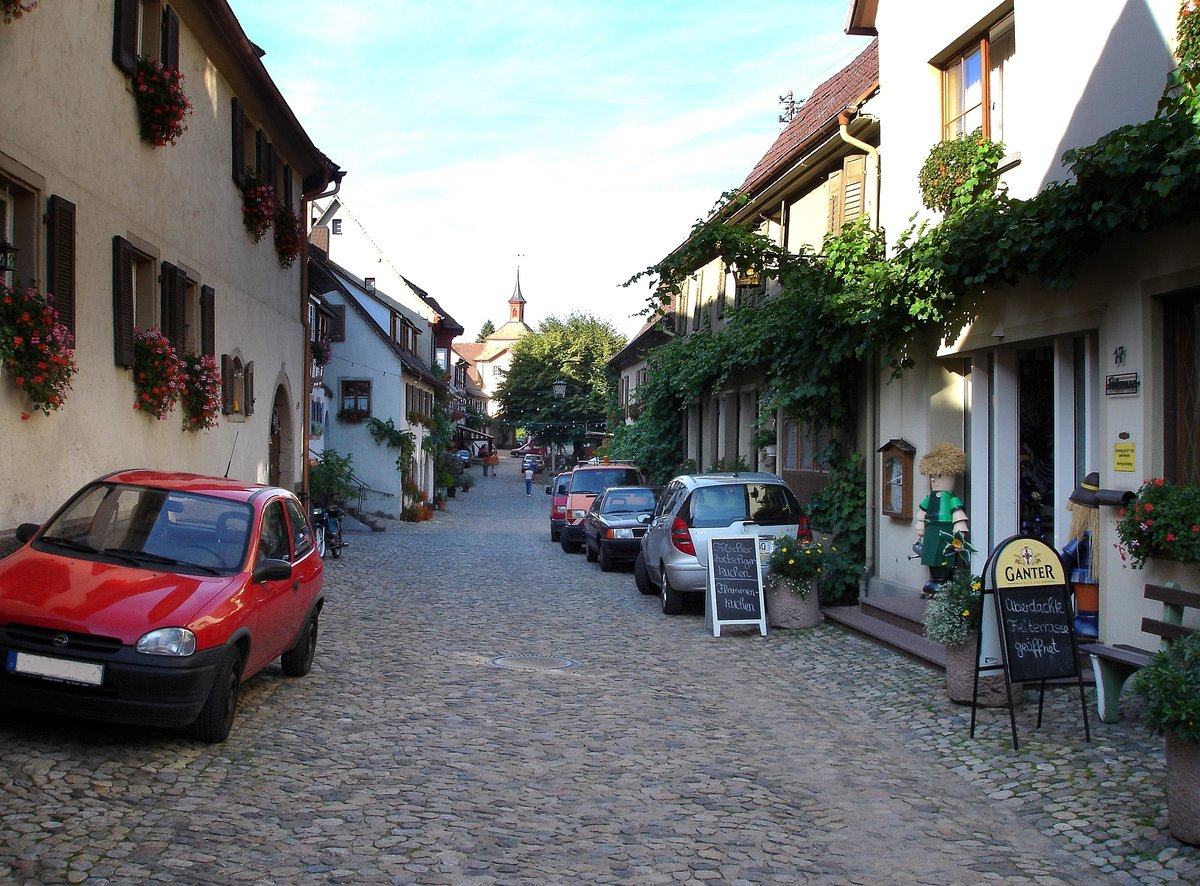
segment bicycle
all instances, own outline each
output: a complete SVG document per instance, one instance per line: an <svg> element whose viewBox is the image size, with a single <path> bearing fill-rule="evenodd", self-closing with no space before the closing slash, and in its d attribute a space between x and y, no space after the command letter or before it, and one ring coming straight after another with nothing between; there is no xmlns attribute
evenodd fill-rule
<svg viewBox="0 0 1200 886"><path fill-rule="evenodd" d="M332 506L324 508L314 508L312 513L316 547L320 556L324 558L327 552L335 559L340 558L342 550L345 546L342 533L342 519L344 512L340 507Z"/></svg>

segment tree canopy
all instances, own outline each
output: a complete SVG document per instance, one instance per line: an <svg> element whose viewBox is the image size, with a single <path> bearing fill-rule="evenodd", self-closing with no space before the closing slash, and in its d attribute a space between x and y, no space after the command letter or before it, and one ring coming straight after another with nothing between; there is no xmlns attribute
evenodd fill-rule
<svg viewBox="0 0 1200 886"><path fill-rule="evenodd" d="M563 319L552 316L541 323L538 330L523 337L514 344L512 364L495 394L501 419L507 424L525 428L547 444L567 444L583 440L587 431L603 431L614 400L614 381L605 364L625 345L625 339L611 325L588 314L576 312ZM553 398L553 386L556 381L566 382L566 396L559 401Z"/></svg>
<svg viewBox="0 0 1200 886"><path fill-rule="evenodd" d="M491 319L484 320L484 322L475 340L478 343L483 343L487 337L493 334L497 330Z"/></svg>

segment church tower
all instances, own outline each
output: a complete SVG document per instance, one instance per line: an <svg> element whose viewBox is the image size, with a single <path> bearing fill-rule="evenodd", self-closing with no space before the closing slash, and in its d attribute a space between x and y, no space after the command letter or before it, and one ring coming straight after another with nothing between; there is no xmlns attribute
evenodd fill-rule
<svg viewBox="0 0 1200 886"><path fill-rule="evenodd" d="M526 301L521 291L520 282L519 269L518 267L515 287L512 295L509 300L510 310L510 315L509 322L524 324L524 314Z"/></svg>

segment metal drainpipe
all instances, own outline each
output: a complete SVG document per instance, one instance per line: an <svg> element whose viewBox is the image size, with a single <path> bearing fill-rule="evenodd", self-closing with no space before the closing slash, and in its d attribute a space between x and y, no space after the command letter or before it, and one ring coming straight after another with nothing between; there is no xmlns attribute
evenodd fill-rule
<svg viewBox="0 0 1200 886"><path fill-rule="evenodd" d="M873 451L864 466L867 501L865 518L867 530L864 534L865 560L863 573L859 580L859 598L868 597L869 578L873 571L879 530L874 500L878 479ZM839 114L839 136L844 142L868 154L868 174L871 180L871 201L866 210L874 226L878 227L879 167L879 153L877 148L850 135L848 131L850 120L857 114L857 110L848 108ZM870 369L871 395L868 399L869 414L865 423L874 439L878 439L878 391L875 382L879 375L876 356L871 356Z"/></svg>

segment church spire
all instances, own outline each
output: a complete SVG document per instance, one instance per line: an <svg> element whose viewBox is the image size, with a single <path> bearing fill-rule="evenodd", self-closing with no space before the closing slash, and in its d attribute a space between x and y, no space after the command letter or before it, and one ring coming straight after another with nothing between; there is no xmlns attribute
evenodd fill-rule
<svg viewBox="0 0 1200 886"><path fill-rule="evenodd" d="M510 310L510 322L524 323L524 313L526 301L521 291L519 266L517 267L516 282L513 293L509 300Z"/></svg>

